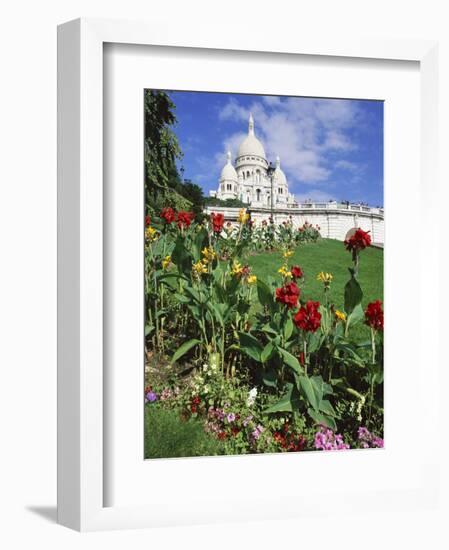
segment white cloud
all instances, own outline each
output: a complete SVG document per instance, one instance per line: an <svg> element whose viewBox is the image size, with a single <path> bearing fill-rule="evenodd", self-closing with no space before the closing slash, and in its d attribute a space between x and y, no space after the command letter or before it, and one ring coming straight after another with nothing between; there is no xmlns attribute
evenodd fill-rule
<svg viewBox="0 0 449 550"><path fill-rule="evenodd" d="M342 169L355 174L359 174L363 172L365 168L364 166L344 159L339 159L335 164L335 168Z"/></svg>
<svg viewBox="0 0 449 550"><path fill-rule="evenodd" d="M216 156L214 165L222 167L225 161L225 152L230 148L234 157L241 141L246 134L246 123L250 112L254 115L256 136L263 142L268 159L274 159L278 154L281 159L281 165L287 175L293 192L296 184L316 184L325 185L330 179L335 168L350 169L339 163L346 162L342 158L335 160L335 153L343 155L357 148L357 144L352 140L351 129L360 123L362 114L355 103L347 100L337 100L302 98L282 98L274 96L266 96L254 101L250 108L245 108L234 98L230 99L218 114L219 120L244 123L244 133L238 133L226 137L223 142L223 152ZM329 159L330 151L334 154L332 163Z"/></svg>

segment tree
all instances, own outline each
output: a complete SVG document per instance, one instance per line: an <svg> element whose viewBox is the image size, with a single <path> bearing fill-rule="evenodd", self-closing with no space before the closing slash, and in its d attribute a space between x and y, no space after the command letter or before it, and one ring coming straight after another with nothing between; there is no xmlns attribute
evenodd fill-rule
<svg viewBox="0 0 449 550"><path fill-rule="evenodd" d="M147 207L151 210L156 197L160 193L164 194L168 187L174 187L179 180L175 161L182 156L177 137L171 128L176 122L176 117L174 113L175 106L166 92L154 90L145 90L144 96L145 124L144 160L145 164L145 199Z"/></svg>

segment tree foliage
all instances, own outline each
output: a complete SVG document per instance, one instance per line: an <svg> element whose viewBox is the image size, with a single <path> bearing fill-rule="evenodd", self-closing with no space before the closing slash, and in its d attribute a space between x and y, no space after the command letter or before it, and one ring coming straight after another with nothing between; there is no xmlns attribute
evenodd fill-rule
<svg viewBox="0 0 449 550"><path fill-rule="evenodd" d="M171 127L177 122L174 112L174 104L168 95L164 91L150 90L145 90L144 102L145 118L145 148L144 152L145 168L145 193L146 204L150 207L158 193L164 193L168 187L172 187L174 182L170 186L170 180L179 178L176 168L176 159L181 157L181 152L177 138Z"/></svg>
<svg viewBox="0 0 449 550"><path fill-rule="evenodd" d="M145 149L144 153L145 165L145 197L147 212L158 210L165 206L170 206L178 210L192 210L197 216L201 216L205 200L201 187L190 181L182 182L175 162L183 157L176 134L172 129L176 123L175 104L166 92L155 90L145 90L144 104L145 110Z"/></svg>

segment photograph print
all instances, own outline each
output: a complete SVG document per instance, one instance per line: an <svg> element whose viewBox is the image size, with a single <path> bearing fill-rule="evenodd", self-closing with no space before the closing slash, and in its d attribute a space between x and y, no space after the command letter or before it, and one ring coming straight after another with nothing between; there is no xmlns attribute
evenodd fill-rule
<svg viewBox="0 0 449 550"><path fill-rule="evenodd" d="M371 450L384 448L383 303L384 202L383 179L384 105L382 101L257 95L145 89L143 99L145 212L141 215L144 234L145 362L144 380L145 459L293 452Z"/></svg>

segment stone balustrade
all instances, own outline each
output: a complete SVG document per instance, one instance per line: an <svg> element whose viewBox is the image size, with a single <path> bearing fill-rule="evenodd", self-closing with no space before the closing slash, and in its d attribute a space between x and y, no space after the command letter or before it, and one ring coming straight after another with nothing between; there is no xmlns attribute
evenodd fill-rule
<svg viewBox="0 0 449 550"><path fill-rule="evenodd" d="M280 224L287 221L291 221L295 227L300 227L306 222L318 226L322 237L344 240L351 229L360 228L370 232L373 243L383 246L384 242L384 212L383 208L369 206L361 204L344 203L333 201L328 202L311 202L297 203L273 210L274 224ZM240 208L234 208L206 206L205 213L217 212L223 213L226 221L236 223ZM248 211L251 215L252 220L257 224L265 220L268 221L271 215L271 208L261 207L249 207Z"/></svg>

